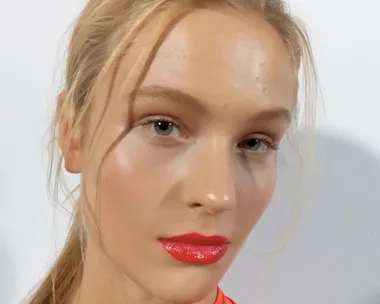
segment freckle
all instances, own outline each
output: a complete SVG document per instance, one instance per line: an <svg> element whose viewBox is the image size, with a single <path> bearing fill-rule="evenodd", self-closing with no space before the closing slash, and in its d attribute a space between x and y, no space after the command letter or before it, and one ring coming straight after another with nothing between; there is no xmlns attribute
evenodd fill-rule
<svg viewBox="0 0 380 304"><path fill-rule="evenodd" d="M223 101L217 106L221 109L225 109L227 107L228 103L227 101Z"/></svg>

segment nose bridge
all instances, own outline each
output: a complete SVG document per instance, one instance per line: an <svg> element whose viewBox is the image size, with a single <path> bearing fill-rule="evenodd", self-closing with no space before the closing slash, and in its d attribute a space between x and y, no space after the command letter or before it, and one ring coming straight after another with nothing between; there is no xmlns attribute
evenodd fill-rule
<svg viewBox="0 0 380 304"><path fill-rule="evenodd" d="M192 164L189 171L188 182L188 191L192 192L190 203L198 206L202 206L212 213L225 211L233 208L236 202L234 163L230 147L223 139L215 139L199 145L192 155Z"/></svg>

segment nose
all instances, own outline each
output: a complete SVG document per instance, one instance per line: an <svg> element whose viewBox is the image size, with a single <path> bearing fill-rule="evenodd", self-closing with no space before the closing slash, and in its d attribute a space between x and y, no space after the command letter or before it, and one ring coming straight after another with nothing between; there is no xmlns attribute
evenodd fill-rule
<svg viewBox="0 0 380 304"><path fill-rule="evenodd" d="M211 144L209 143L195 149L188 154L187 162L188 166L183 188L185 201L190 208L197 209L209 214L217 214L233 210L236 205L236 195L234 161L231 151L226 144L215 142Z"/></svg>

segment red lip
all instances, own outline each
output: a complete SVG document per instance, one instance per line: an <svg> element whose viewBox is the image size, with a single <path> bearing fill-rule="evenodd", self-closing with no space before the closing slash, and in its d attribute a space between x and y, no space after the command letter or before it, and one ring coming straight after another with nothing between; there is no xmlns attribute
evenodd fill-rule
<svg viewBox="0 0 380 304"><path fill-rule="evenodd" d="M217 235L211 236L206 236L196 233L188 233L190 234L179 235L167 238L160 238L159 240L164 249L175 259L184 263L195 264L213 264L219 261L226 253L230 242L226 237Z"/></svg>

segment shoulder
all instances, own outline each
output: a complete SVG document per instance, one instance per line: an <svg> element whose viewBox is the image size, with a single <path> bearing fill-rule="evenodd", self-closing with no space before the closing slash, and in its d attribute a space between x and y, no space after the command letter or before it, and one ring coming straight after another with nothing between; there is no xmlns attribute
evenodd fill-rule
<svg viewBox="0 0 380 304"><path fill-rule="evenodd" d="M226 296L225 295L223 291L219 288L218 289L217 298L215 304L238 304L230 298Z"/></svg>

